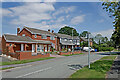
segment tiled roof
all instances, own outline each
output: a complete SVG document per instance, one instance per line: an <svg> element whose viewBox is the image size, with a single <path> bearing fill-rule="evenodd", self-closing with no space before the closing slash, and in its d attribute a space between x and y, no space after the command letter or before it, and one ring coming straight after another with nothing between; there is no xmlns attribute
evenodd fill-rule
<svg viewBox="0 0 120 80"><path fill-rule="evenodd" d="M56 36L51 32L47 31L38 29L27 27L23 27L28 30L34 34L42 34L50 36Z"/></svg>
<svg viewBox="0 0 120 80"><path fill-rule="evenodd" d="M55 35L61 38L63 38L72 39L72 36L64 34L56 33L54 33ZM73 40L74 39L79 39L79 36L73 36Z"/></svg>
<svg viewBox="0 0 120 80"><path fill-rule="evenodd" d="M50 41L38 40L34 40L27 36L20 36L8 34L4 34L4 36L6 40L6 42L17 42L21 43L19 42L23 43L21 42L26 43L40 43L47 44L51 44L51 42Z"/></svg>
<svg viewBox="0 0 120 80"><path fill-rule="evenodd" d="M64 34L57 33L53 33L58 37L63 38L72 39L72 36Z"/></svg>

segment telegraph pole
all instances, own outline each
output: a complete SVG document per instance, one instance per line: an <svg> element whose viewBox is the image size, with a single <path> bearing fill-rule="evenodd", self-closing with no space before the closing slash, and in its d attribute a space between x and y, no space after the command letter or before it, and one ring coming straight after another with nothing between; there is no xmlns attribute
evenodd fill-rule
<svg viewBox="0 0 120 80"><path fill-rule="evenodd" d="M75 29L72 29L72 44L73 42L73 30ZM72 45L72 55L73 53L73 43Z"/></svg>
<svg viewBox="0 0 120 80"><path fill-rule="evenodd" d="M90 68L90 40L89 42L90 34L89 36L90 33L88 31L88 50L89 48L88 55L88 60L89 70Z"/></svg>

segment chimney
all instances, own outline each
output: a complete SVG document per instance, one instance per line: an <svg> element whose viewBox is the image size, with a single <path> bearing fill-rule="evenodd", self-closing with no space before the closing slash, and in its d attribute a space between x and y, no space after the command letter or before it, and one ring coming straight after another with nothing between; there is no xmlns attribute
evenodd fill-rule
<svg viewBox="0 0 120 80"><path fill-rule="evenodd" d="M19 35L20 28L17 28L17 35Z"/></svg>
<svg viewBox="0 0 120 80"><path fill-rule="evenodd" d="M54 30L52 30L52 33L54 33Z"/></svg>
<svg viewBox="0 0 120 80"><path fill-rule="evenodd" d="M47 30L50 32L50 29Z"/></svg>

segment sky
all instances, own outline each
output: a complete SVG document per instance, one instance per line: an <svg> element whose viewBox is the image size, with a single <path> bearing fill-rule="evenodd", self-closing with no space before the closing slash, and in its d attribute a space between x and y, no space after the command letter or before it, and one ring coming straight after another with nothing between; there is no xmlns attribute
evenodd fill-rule
<svg viewBox="0 0 120 80"><path fill-rule="evenodd" d="M105 38L106 35L109 39L111 37L113 30L113 19L109 17L107 12L106 11L102 9L102 6L100 2L52 2L54 3L46 2L47 3L41 2L2 2L2 6L0 9L3 12L1 13L0 13L2 16L2 34L10 33L11 34L16 34L17 27L20 27L21 29L25 26L39 29L46 30L50 29L57 33L61 27L68 26L75 28L79 34L80 33L86 30L92 33L93 37L94 36L98 33L102 34Z"/></svg>

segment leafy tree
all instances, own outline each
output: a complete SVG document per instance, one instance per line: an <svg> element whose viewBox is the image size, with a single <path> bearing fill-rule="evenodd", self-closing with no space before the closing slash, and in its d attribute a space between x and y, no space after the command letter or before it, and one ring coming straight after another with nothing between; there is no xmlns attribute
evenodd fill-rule
<svg viewBox="0 0 120 80"><path fill-rule="evenodd" d="M101 34L97 34L95 37L95 41L100 45L103 37L102 36Z"/></svg>
<svg viewBox="0 0 120 80"><path fill-rule="evenodd" d="M61 28L58 33L70 35L72 36L72 29L74 29L73 32L73 36L79 36L79 33L77 33L76 29L73 28L68 26L64 26L66 27Z"/></svg>
<svg viewBox="0 0 120 80"><path fill-rule="evenodd" d="M118 2L103 2L102 7L103 5L103 9L105 9L108 13L110 17L114 18L113 25L115 29L114 33L112 35L111 39L115 42L115 46L120 46L120 1Z"/></svg>
<svg viewBox="0 0 120 80"><path fill-rule="evenodd" d="M88 33L88 31L83 31L80 35L80 37L86 37L86 36Z"/></svg>

